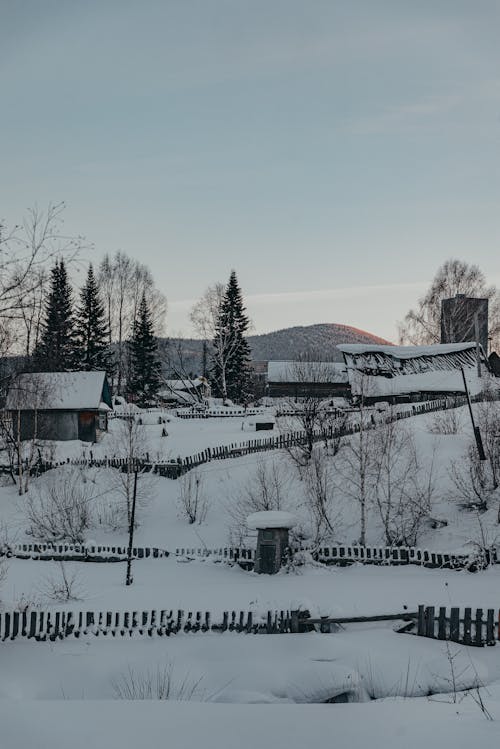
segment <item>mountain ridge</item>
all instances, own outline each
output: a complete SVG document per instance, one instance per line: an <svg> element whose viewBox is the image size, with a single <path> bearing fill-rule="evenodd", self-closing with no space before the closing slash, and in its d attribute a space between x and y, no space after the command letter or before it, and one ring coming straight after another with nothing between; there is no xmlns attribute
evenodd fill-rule
<svg viewBox="0 0 500 749"><path fill-rule="evenodd" d="M333 323L319 323L314 325L302 326L294 326L267 333L246 336L251 349L252 360L256 362L274 360L295 360L302 356L318 357L319 360L342 361L343 357L336 347L339 343L360 343L392 345L388 340L352 326ZM169 339L175 348L181 346L185 369L194 373L201 372L203 340L199 339L177 338Z"/></svg>

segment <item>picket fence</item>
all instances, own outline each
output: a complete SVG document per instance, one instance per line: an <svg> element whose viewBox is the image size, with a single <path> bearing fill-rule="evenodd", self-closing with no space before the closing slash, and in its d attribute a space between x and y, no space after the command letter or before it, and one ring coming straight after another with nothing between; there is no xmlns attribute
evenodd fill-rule
<svg viewBox="0 0 500 749"><path fill-rule="evenodd" d="M72 636L77 638L84 635L120 637L131 636L166 636L179 633L213 632L260 633L270 634L296 632L300 631L299 618L304 616L308 612L269 611L263 616L251 611L225 611L214 620L212 613L207 611L195 611L187 613L181 610L158 610L118 612L106 611L52 611L32 610L0 613L0 640L33 639L40 641L63 639Z"/></svg>
<svg viewBox="0 0 500 749"><path fill-rule="evenodd" d="M215 409L208 409L204 411L190 410L183 410L179 409L175 412L177 417L183 419L198 419L221 418L234 418L238 417L243 418L250 416L262 415L265 413L264 409L258 408L249 408L245 409L230 409L222 411Z"/></svg>
<svg viewBox="0 0 500 749"><path fill-rule="evenodd" d="M446 607L440 607L437 616L434 607L421 605L416 612L348 617L312 617L308 610L268 611L264 614L250 611L225 611L216 618L208 611L156 610L119 612L107 611L53 611L31 610L6 612L0 613L0 641L30 639L43 642L82 636L139 637L168 636L180 633L191 633L230 632L252 634L296 634L313 632L326 633L337 632L340 625L356 623L369 623L387 621L400 621L397 632L441 640L447 640L468 646L494 646L500 638L500 611L465 608L462 614L459 608L452 607L448 616Z"/></svg>
<svg viewBox="0 0 500 749"><path fill-rule="evenodd" d="M415 635L442 640L448 640L470 646L490 646L495 645L495 628L497 632L497 639L500 640L500 610L496 613L494 609L490 608L485 611L481 608L477 608L474 613L471 607L464 608L463 612L457 607L451 607L448 615L446 607L440 607L437 614L434 606L427 606L420 605L418 611Z"/></svg>
<svg viewBox="0 0 500 749"><path fill-rule="evenodd" d="M499 563L497 548L486 549L479 554L441 552L411 547L396 547L374 546L375 547L338 545L316 548L307 548L293 549L294 554L298 551L310 553L314 560L329 565L345 566L356 563L390 566L416 565L428 568L439 568L475 571ZM195 548L176 548L175 553L176 557L209 559L213 561L224 561L237 563L247 569L253 569L256 553L253 549L227 547L215 549Z"/></svg>
<svg viewBox="0 0 500 749"><path fill-rule="evenodd" d="M19 543L21 544L4 544L0 546L0 557L9 557L47 561L77 561L100 562L117 562L126 560L128 556L128 547L122 546L110 546L75 544ZM155 558L165 558L169 556L169 551L154 547L132 547L132 559Z"/></svg>

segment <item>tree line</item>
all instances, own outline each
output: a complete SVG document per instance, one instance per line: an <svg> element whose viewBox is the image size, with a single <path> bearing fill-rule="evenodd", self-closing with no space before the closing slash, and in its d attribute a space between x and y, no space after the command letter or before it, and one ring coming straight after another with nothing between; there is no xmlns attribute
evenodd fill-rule
<svg viewBox="0 0 500 749"><path fill-rule="evenodd" d="M63 230L63 216L65 205L49 204L46 210L35 208L28 211L21 224L9 228L0 220L0 362L5 376L16 354L18 367L26 371L106 370L115 394L125 395L142 406L154 401L162 384L162 368L173 378L188 380L193 376L182 367L182 357L174 357L172 346L158 347L158 336L163 333L166 310L166 298L155 285L152 274L147 266L119 251L112 255L106 254L96 268L90 263L82 288L75 294L70 281L81 257L92 246L81 236L67 236ZM204 340L203 374L210 380L213 396L246 404L251 397L250 351L245 336L249 323L235 271L232 271L226 287L219 283L210 288L197 305L199 323L194 326Z"/></svg>

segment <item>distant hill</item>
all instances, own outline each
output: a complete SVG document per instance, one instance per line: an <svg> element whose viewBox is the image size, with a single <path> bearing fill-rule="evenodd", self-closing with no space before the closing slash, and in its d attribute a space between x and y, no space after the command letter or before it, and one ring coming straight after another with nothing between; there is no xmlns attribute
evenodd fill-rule
<svg viewBox="0 0 500 749"><path fill-rule="evenodd" d="M317 357L321 360L342 361L342 355L335 347L340 343L361 343L388 344L388 341L365 331L349 326L330 323L325 323L306 326L298 326L284 329L265 334L247 337L252 351L253 361L283 360L295 360L301 356L306 355ZM203 341L196 339L171 339L171 350L181 345L185 368L192 373L200 373L202 365L202 351Z"/></svg>
<svg viewBox="0 0 500 749"><path fill-rule="evenodd" d="M247 337L252 349L252 358L257 361L270 360L294 360L303 355L315 356L320 360L342 360L342 355L336 348L337 344L344 343L358 343L389 344L386 340L369 333L350 326L328 323L305 326L298 326L280 330L266 334Z"/></svg>

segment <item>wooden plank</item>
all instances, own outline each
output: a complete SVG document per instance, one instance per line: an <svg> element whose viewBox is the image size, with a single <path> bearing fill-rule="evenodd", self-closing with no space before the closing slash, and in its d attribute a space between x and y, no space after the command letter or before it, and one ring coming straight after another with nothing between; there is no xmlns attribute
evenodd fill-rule
<svg viewBox="0 0 500 749"><path fill-rule="evenodd" d="M487 609L486 633L486 644L490 646L495 644L494 621L494 609Z"/></svg>
<svg viewBox="0 0 500 749"><path fill-rule="evenodd" d="M429 638L434 638L435 616L435 610L434 606L430 606L426 608L426 629L425 636Z"/></svg>
<svg viewBox="0 0 500 749"><path fill-rule="evenodd" d="M450 608L450 634L449 639L455 642L459 642L460 638L460 615L459 608L455 607Z"/></svg>
<svg viewBox="0 0 500 749"><path fill-rule="evenodd" d="M352 617L334 617L308 618L304 619L304 624L312 624L333 623L337 624L350 623L358 623L384 621L396 621L402 619L417 619L419 612L404 612L398 614ZM295 612L291 612L293 617Z"/></svg>
<svg viewBox="0 0 500 749"><path fill-rule="evenodd" d="M446 640L446 607L440 607L439 611L438 624L438 639L442 640Z"/></svg>
<svg viewBox="0 0 500 749"><path fill-rule="evenodd" d="M483 618L483 612L482 608L477 608L475 618L475 629L474 644L479 647L483 645L484 641L482 635L483 621L482 616Z"/></svg>
<svg viewBox="0 0 500 749"><path fill-rule="evenodd" d="M464 611L464 635L463 640L464 644L469 645L472 643L471 631L472 629L472 612L470 607L466 607Z"/></svg>
<svg viewBox="0 0 500 749"><path fill-rule="evenodd" d="M425 606L418 606L417 634L421 637L424 637L425 633Z"/></svg>

